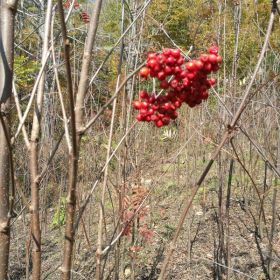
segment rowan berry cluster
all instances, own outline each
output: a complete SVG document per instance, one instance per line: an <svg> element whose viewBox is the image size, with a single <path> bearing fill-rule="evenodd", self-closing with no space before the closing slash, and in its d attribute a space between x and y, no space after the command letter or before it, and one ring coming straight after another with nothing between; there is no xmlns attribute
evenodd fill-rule
<svg viewBox="0 0 280 280"><path fill-rule="evenodd" d="M79 14L81 19L84 23L89 23L90 21L90 19L89 14L85 11L81 9L81 5L79 4L77 0L75 0L74 3L74 8L75 10L79 10ZM64 3L64 7L65 9L69 9L71 5L71 0L66 0Z"/></svg>
<svg viewBox="0 0 280 280"><path fill-rule="evenodd" d="M201 54L199 58L186 62L181 54L179 49L172 49L166 48L160 53L153 52L148 54L146 66L142 67L139 73L140 77L146 79L149 77L156 78L159 82L159 86L163 94L149 93L142 89L139 94L139 100L133 101L133 107L140 112L136 117L138 121L154 122L157 127L165 126L178 117L177 109L184 103L188 104L192 108L208 98L209 94L208 90L216 83L216 78L208 78L208 75L219 70L219 65L222 61L222 57L218 53L218 46L213 46L208 49L208 54Z"/></svg>

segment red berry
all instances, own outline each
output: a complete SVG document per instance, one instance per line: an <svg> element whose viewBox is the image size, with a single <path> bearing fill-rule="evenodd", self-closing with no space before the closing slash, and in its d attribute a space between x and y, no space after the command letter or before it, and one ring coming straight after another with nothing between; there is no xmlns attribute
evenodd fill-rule
<svg viewBox="0 0 280 280"><path fill-rule="evenodd" d="M145 117L145 121L150 122L151 121L151 117L149 115Z"/></svg>
<svg viewBox="0 0 280 280"><path fill-rule="evenodd" d="M68 0L64 3L63 7L64 5L64 8L68 9L70 6L70 1Z"/></svg>
<svg viewBox="0 0 280 280"><path fill-rule="evenodd" d="M179 85L174 89L178 92L181 92L184 88L184 86L183 85Z"/></svg>
<svg viewBox="0 0 280 280"><path fill-rule="evenodd" d="M181 58L177 59L177 64L180 65L184 64L184 58L180 57Z"/></svg>
<svg viewBox="0 0 280 280"><path fill-rule="evenodd" d="M156 115L152 115L151 118L152 121L158 121L159 119L160 118Z"/></svg>
<svg viewBox="0 0 280 280"><path fill-rule="evenodd" d="M148 115L153 115L154 113L154 111L151 107L147 112Z"/></svg>
<svg viewBox="0 0 280 280"><path fill-rule="evenodd" d="M187 77L187 74L188 72L184 70L180 73L180 77L183 78Z"/></svg>
<svg viewBox="0 0 280 280"><path fill-rule="evenodd" d="M161 66L158 64L154 66L153 70L155 73L159 73L157 72L161 71Z"/></svg>
<svg viewBox="0 0 280 280"><path fill-rule="evenodd" d="M174 57L173 56L169 56L167 59L166 63L171 66L173 66L174 65L176 61Z"/></svg>
<svg viewBox="0 0 280 280"><path fill-rule="evenodd" d="M147 63L147 66L150 68L154 69L158 64L156 59L154 58L150 59L149 59Z"/></svg>
<svg viewBox="0 0 280 280"><path fill-rule="evenodd" d="M214 54L209 54L208 59L208 60L211 64L215 64L218 63L217 56Z"/></svg>
<svg viewBox="0 0 280 280"><path fill-rule="evenodd" d="M193 101L189 101L188 104L191 108L195 107L196 105L197 104Z"/></svg>
<svg viewBox="0 0 280 280"><path fill-rule="evenodd" d="M163 79L160 83L160 88L165 89L166 89L170 86L169 85L168 81L164 80Z"/></svg>
<svg viewBox="0 0 280 280"><path fill-rule="evenodd" d="M168 110L172 109L171 108L171 104L170 103L166 103L163 105L163 109Z"/></svg>
<svg viewBox="0 0 280 280"><path fill-rule="evenodd" d="M218 50L219 50L218 46L212 46L208 49L208 53L210 54L214 54L217 55L218 54Z"/></svg>
<svg viewBox="0 0 280 280"><path fill-rule="evenodd" d="M208 73L210 73L212 69L212 64L211 63L208 63L204 64L204 65L203 69Z"/></svg>
<svg viewBox="0 0 280 280"><path fill-rule="evenodd" d="M191 61L186 63L186 68L191 72L193 72L197 70L196 65L195 66L194 62Z"/></svg>
<svg viewBox="0 0 280 280"><path fill-rule="evenodd" d="M157 73L153 70L150 71L150 76L154 78L155 77L157 76Z"/></svg>
<svg viewBox="0 0 280 280"><path fill-rule="evenodd" d="M217 62L220 63L221 63L223 59L222 56L218 55L217 58Z"/></svg>
<svg viewBox="0 0 280 280"><path fill-rule="evenodd" d="M159 121L156 121L155 125L158 127L162 127L163 125L163 124L162 120L157 120Z"/></svg>
<svg viewBox="0 0 280 280"><path fill-rule="evenodd" d="M82 19L85 23L88 23L90 20L89 15L84 11L82 11L80 15ZM75 7L78 8L78 6Z"/></svg>
<svg viewBox="0 0 280 280"><path fill-rule="evenodd" d="M186 78L190 79L188 80L193 80L196 76L196 72L189 72L188 74L187 72Z"/></svg>
<svg viewBox="0 0 280 280"><path fill-rule="evenodd" d="M170 116L170 118L174 120L175 119L178 117L178 113L176 111L172 112L172 114Z"/></svg>
<svg viewBox="0 0 280 280"><path fill-rule="evenodd" d="M208 81L208 83L212 86L216 84L216 79L214 78L210 78Z"/></svg>
<svg viewBox="0 0 280 280"><path fill-rule="evenodd" d="M155 101L155 96L153 96L149 97L149 101L148 99L149 103L153 104Z"/></svg>
<svg viewBox="0 0 280 280"><path fill-rule="evenodd" d="M174 104L170 104L170 109L174 111L176 110L176 108Z"/></svg>
<svg viewBox="0 0 280 280"><path fill-rule="evenodd" d="M204 63L200 60L195 60L194 63L197 69L200 70L203 68Z"/></svg>
<svg viewBox="0 0 280 280"><path fill-rule="evenodd" d="M142 114L140 112L138 115L137 113L136 119L139 121L143 121L144 118Z"/></svg>
<svg viewBox="0 0 280 280"><path fill-rule="evenodd" d="M209 88L205 85L203 84L198 87L200 89L198 90L202 92L207 90Z"/></svg>
<svg viewBox="0 0 280 280"><path fill-rule="evenodd" d="M174 79L171 80L170 85L172 88L176 88L178 85L178 80L174 78Z"/></svg>
<svg viewBox="0 0 280 280"><path fill-rule="evenodd" d="M141 109L147 109L149 105L146 101L142 102L141 103Z"/></svg>
<svg viewBox="0 0 280 280"><path fill-rule="evenodd" d="M140 112L141 115L146 116L148 112L147 109L141 109Z"/></svg>
<svg viewBox="0 0 280 280"><path fill-rule="evenodd" d="M207 74L202 72L199 72L199 74L197 78L200 79L200 82L203 83L203 81L207 79Z"/></svg>
<svg viewBox="0 0 280 280"><path fill-rule="evenodd" d="M180 108L182 104L181 102L177 100L177 101L174 102L174 104L176 108Z"/></svg>
<svg viewBox="0 0 280 280"><path fill-rule="evenodd" d="M209 97L209 93L206 91L204 91L201 96L202 99L205 100Z"/></svg>
<svg viewBox="0 0 280 280"><path fill-rule="evenodd" d="M202 54L200 57L200 61L204 63L208 62L208 55L206 54Z"/></svg>
<svg viewBox="0 0 280 280"><path fill-rule="evenodd" d="M146 91L142 90L139 92L139 97L142 99L144 99L148 97L148 93Z"/></svg>
<svg viewBox="0 0 280 280"><path fill-rule="evenodd" d="M154 110L158 110L159 109L159 105L158 104L154 104L153 106L152 104L152 109Z"/></svg>
<svg viewBox="0 0 280 280"><path fill-rule="evenodd" d="M182 70L181 67L177 66L175 66L174 70L175 74L181 74Z"/></svg>
<svg viewBox="0 0 280 280"><path fill-rule="evenodd" d="M169 56L171 53L171 49L167 48L163 49L162 53L166 56Z"/></svg>
<svg viewBox="0 0 280 280"><path fill-rule="evenodd" d="M145 67L141 68L139 73L140 77L145 78L147 78L148 77L150 73L150 69L148 67Z"/></svg>
<svg viewBox="0 0 280 280"><path fill-rule="evenodd" d="M162 121L164 125L168 125L170 122L170 117L168 116L166 116L162 118Z"/></svg>
<svg viewBox="0 0 280 280"><path fill-rule="evenodd" d="M183 86L185 87L189 87L191 83L190 82L190 81L187 77L183 79Z"/></svg>
<svg viewBox="0 0 280 280"><path fill-rule="evenodd" d="M173 73L172 68L171 67L167 65L166 67L165 65L164 71L166 75L169 75Z"/></svg>
<svg viewBox="0 0 280 280"><path fill-rule="evenodd" d="M180 50L178 49L172 49L171 51L171 55L175 58L177 59L180 58Z"/></svg>
<svg viewBox="0 0 280 280"><path fill-rule="evenodd" d="M139 101L135 101L133 102L133 106L136 110L140 110L141 108L141 102Z"/></svg>
<svg viewBox="0 0 280 280"><path fill-rule="evenodd" d="M163 71L159 71L161 72L158 72L157 76L159 80L162 80L160 81L165 80L166 76L165 72Z"/></svg>
<svg viewBox="0 0 280 280"><path fill-rule="evenodd" d="M163 64L164 62L165 64L167 59L165 55L161 54L160 53L157 57L157 59L158 63Z"/></svg>
<svg viewBox="0 0 280 280"><path fill-rule="evenodd" d="M152 59L156 59L157 58L157 54L154 52L150 52L148 55L148 60Z"/></svg>

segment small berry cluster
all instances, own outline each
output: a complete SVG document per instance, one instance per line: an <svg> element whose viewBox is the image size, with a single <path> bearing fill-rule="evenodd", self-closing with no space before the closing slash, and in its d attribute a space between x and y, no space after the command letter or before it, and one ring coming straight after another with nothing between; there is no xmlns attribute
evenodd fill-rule
<svg viewBox="0 0 280 280"><path fill-rule="evenodd" d="M80 16L83 22L85 23L89 23L90 22L90 18L87 12L83 11L80 13Z"/></svg>
<svg viewBox="0 0 280 280"><path fill-rule="evenodd" d="M79 9L80 11L80 16L81 20L85 23L89 23L90 22L90 18L87 12L83 10L81 10L81 7L77 0L75 0L74 5L74 9ZM67 9L69 9L71 5L71 0L66 0L64 4L64 8Z"/></svg>
<svg viewBox="0 0 280 280"><path fill-rule="evenodd" d="M133 107L140 112L136 117L138 121L154 122L157 127L170 124L170 120L176 119L179 115L176 111L184 102L192 108L208 98L209 94L208 91L211 86L215 85L216 79L207 77L210 73L218 71L219 65L222 61L222 57L218 53L218 46L213 46L208 49L208 54L202 54L199 58L186 62L182 56L179 49L172 49L166 48L160 53L149 53L146 65L140 70L139 74L141 78L147 79L149 76L155 78L159 81L159 86L163 92L165 91L164 95L160 94L158 96L154 93L150 94L142 89L138 95L140 99L133 102Z"/></svg>

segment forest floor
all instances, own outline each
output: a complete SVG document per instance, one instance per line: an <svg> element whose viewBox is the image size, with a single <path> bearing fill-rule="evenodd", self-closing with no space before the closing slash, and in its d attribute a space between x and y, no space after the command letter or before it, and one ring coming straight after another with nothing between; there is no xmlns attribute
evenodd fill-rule
<svg viewBox="0 0 280 280"><path fill-rule="evenodd" d="M233 184L229 210L229 220L226 215L225 200L221 209L218 208L218 188L215 180L210 179L206 182L207 188L199 190L180 236L169 271L168 279L192 280L197 279L253 279L257 280L266 279L266 268L269 262L274 279L280 279L280 218L276 217L273 247L271 256L269 250L269 243L271 216L266 215L267 228L262 218L260 223L255 217L259 217L260 205L258 198L252 193L250 200L244 201L241 195L242 190ZM184 200L190 191L187 181L183 184L177 184L176 180L184 182L182 175L170 171L161 180L161 187L154 190L152 197L148 202L150 209L150 213L147 222L153 233L153 238L148 242L139 239L138 244L140 249L132 259L124 248L121 253L122 263L127 264L120 268L122 279L129 279L148 280L157 279L165 252L175 230L178 222ZM63 241L63 226L54 228L51 225L55 210L48 209L45 216L49 221L44 221L42 231L42 279L49 280L59 279L60 272L61 252ZM75 245L74 265L72 279L94 279L95 265L95 252L96 228L90 228L87 233L88 241L81 227L79 228ZM28 229L29 214L18 218L13 227L12 234L10 276L10 280L26 279L26 249L29 245L30 235ZM114 271L114 257L111 253L104 275L110 275L109 271ZM264 209L271 209L271 198L265 200ZM123 237L123 244L131 244L131 237ZM111 276L104 276L104 279L115 279ZM18 244L27 244L24 248ZM225 268L227 260L229 269Z"/></svg>

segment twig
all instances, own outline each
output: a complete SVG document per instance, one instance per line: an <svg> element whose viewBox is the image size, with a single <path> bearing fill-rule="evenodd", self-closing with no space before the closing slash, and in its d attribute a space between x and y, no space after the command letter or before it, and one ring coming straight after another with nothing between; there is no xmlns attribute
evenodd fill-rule
<svg viewBox="0 0 280 280"><path fill-rule="evenodd" d="M240 157L239 157L232 139L230 139L230 143L235 154L238 162L241 166L250 179L255 190L259 199L260 203L260 215L263 214L263 216L265 224L266 224L266 220L265 213L263 206L263 203L264 199L261 195L250 173L247 169L243 162L241 161Z"/></svg>
<svg viewBox="0 0 280 280"><path fill-rule="evenodd" d="M30 95L30 98L25 111L21 119L15 134L12 138L11 140L11 144L15 144L14 143L22 128L30 110L37 91L37 89L41 80L41 78L45 70L45 68L47 64L48 58L50 54L50 51L48 51L43 59L42 65L40 70L37 76L34 86Z"/></svg>
<svg viewBox="0 0 280 280"><path fill-rule="evenodd" d="M115 44L110 50L104 60L98 68L97 70L91 79L89 83L88 87L90 87L96 77L113 52L114 50L118 45L126 34L131 28L140 16L146 9L149 4L150 4L151 0L148 0L145 4L141 10L131 23L124 32L119 38Z"/></svg>
<svg viewBox="0 0 280 280"><path fill-rule="evenodd" d="M13 79L13 93L15 102L18 115L19 120L22 121L22 114L21 110L18 96L15 84L15 82ZM30 144L26 130L25 126L23 123L22 129L24 140L27 147L28 149L30 145Z"/></svg>
<svg viewBox="0 0 280 280"><path fill-rule="evenodd" d="M47 163L40 173L37 178L38 181L42 179L46 173L59 147L64 135L64 130L59 137L59 138L56 143L47 161Z"/></svg>
<svg viewBox="0 0 280 280"><path fill-rule="evenodd" d="M240 130L247 138L252 144L263 159L264 161L268 163L270 167L274 172L277 176L279 178L280 178L280 174L276 167L267 157L260 146L259 146L242 125L240 123L239 128ZM212 88L212 89L219 101L223 106L225 108L229 115L233 117L233 113L229 110L224 102L214 88ZM265 84L261 86L253 93L252 92L252 96L256 94L261 88L267 84L266 82ZM279 77L279 74L272 78L273 81L276 77Z"/></svg>
<svg viewBox="0 0 280 280"><path fill-rule="evenodd" d="M105 169L111 161L111 160L116 153L120 146L124 140L132 130L135 126L136 122L134 122L134 124L128 129L126 133L119 142L115 149L111 154L107 161L100 172L98 177L94 183L93 186L88 194L84 200L84 201L79 210L79 213L75 223L74 230L75 231L77 230L79 223L80 219L81 219L86 207L87 206L92 195L98 183L101 179L105 170Z"/></svg>
<svg viewBox="0 0 280 280"><path fill-rule="evenodd" d="M150 190L142 200L137 209L135 209L134 213L130 219L123 225L123 230L114 238L115 232L116 234L116 228L111 240L111 241L109 245L105 247L102 253L104 255L108 253L110 249L114 247L114 246L118 241L121 237L124 230L133 220L138 213L143 208L144 204L151 194L154 188L155 187L150 187ZM160 175L162 176L159 176L154 184L155 185L161 179L163 175L167 173L169 169L179 156L185 148L189 142L194 136L195 134L193 133L179 150L174 156L171 160L169 167Z"/></svg>
<svg viewBox="0 0 280 280"><path fill-rule="evenodd" d="M51 53L52 47L53 46L51 46L46 53L44 58L42 59L42 63L41 67L37 76L37 78L33 87L28 104L20 122L18 126L17 130L15 134L12 138L11 140L11 144L13 145L22 128L30 110L35 96L36 92L42 76L45 70L45 68L47 64L48 59ZM70 10L67 15L65 23L66 22L67 22L70 16L72 10L70 8ZM72 6L73 8L74 2L73 0L71 8ZM60 33L58 33L56 37L57 39Z"/></svg>
<svg viewBox="0 0 280 280"><path fill-rule="evenodd" d="M70 136L68 126L68 121L64 104L61 87L60 85L57 67L55 55L54 46L53 42L54 42L53 38L53 34L54 16L53 18L51 32L52 51L52 56L53 62L54 68L53 66L54 71L57 88L62 111L64 127L65 131L66 142L67 142L69 152L72 149Z"/></svg>
<svg viewBox="0 0 280 280"><path fill-rule="evenodd" d="M162 23L161 25L157 20L152 17L148 15L148 17L154 21L155 23L162 31L166 36L172 43L176 48L180 49L181 52L183 56L189 60L191 60L190 56L189 55L191 52L193 48L192 45L190 48L188 52L187 53L182 50L174 41L170 36L164 28Z"/></svg>
<svg viewBox="0 0 280 280"><path fill-rule="evenodd" d="M99 117L104 111L114 100L125 85L129 79L133 77L143 66L145 63L145 62L143 63L131 73L130 73L117 89L110 99L106 102L92 119L82 128L78 131L80 134L84 134L97 120Z"/></svg>

